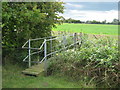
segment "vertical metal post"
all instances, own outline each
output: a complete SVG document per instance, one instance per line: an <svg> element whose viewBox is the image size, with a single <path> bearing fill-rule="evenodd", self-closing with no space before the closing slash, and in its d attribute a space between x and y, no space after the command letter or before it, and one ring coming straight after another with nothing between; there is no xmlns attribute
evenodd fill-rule
<svg viewBox="0 0 120 90"><path fill-rule="evenodd" d="M30 44L31 46L30 40L29 38L29 67L31 67L31 56L30 55L31 51L30 46L31 48Z"/></svg>
<svg viewBox="0 0 120 90"><path fill-rule="evenodd" d="M45 65L44 68L46 72L47 69L47 55L46 57L47 53L47 44L46 39L43 40L45 41L44 48L44 53L45 61Z"/></svg>
<svg viewBox="0 0 120 90"><path fill-rule="evenodd" d="M52 53L52 41L51 39L50 41L50 45L51 53ZM51 38L52 39L52 35ZM52 58L52 54L51 55Z"/></svg>

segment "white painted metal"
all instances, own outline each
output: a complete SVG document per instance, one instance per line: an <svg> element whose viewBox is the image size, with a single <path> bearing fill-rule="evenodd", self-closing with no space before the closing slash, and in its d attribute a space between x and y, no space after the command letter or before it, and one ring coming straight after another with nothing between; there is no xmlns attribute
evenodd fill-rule
<svg viewBox="0 0 120 90"><path fill-rule="evenodd" d="M24 48L24 46L30 41L26 41L26 43L21 47Z"/></svg>
<svg viewBox="0 0 120 90"><path fill-rule="evenodd" d="M29 38L29 67L31 67L31 54L30 56L31 51L31 47L30 44L31 46L30 40Z"/></svg>
<svg viewBox="0 0 120 90"><path fill-rule="evenodd" d="M44 69L46 72L47 62L47 44L46 39L44 39L45 43L44 44L44 51L45 63Z"/></svg>
<svg viewBox="0 0 120 90"><path fill-rule="evenodd" d="M29 54L25 57L23 61L25 62L29 62L29 67L30 67L32 62L37 63L43 63L41 62L45 61L45 70L47 66L46 61L47 61L47 57L61 51L67 49L69 47L74 46L78 43L80 42L78 41L76 41L76 37L73 33L73 35L68 35L64 36L66 35L62 36L64 35L58 37L54 36L42 38L33 39L29 39L22 47L23 48L25 48L29 50ZM59 39L63 41L63 42L64 43L60 42L62 47L62 44L65 44L63 46L67 44L67 38L71 36L72 36L73 37L72 41L73 39L73 43L69 45L58 50L52 51L53 46L52 45L53 40ZM33 55L39 53L41 53L39 52L44 52L44 56L41 61L36 61L38 62L34 61L31 61L31 55ZM40 39L44 39L44 40L41 46L39 47L41 48L32 48L31 45L31 41L42 40ZM47 42L50 41L50 45L51 51L48 55L47 52ZM31 53L31 50L39 50L39 51ZM28 47L25 47L25 46L28 42ZM43 46L45 48L43 50L45 51L42 51L42 50ZM28 59L28 61L25 60ZM57 46L59 46L58 44Z"/></svg>

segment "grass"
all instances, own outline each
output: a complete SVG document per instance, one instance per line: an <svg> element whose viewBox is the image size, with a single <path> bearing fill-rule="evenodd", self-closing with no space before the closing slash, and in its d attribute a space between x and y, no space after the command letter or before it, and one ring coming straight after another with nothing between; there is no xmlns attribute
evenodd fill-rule
<svg viewBox="0 0 120 90"><path fill-rule="evenodd" d="M3 78L2 83L3 81L3 88L80 88L85 87L89 87L91 86L82 85L82 83L79 83L71 81L66 80L66 78L64 77L53 76L49 76L45 77L45 76L41 74L40 76L36 77L30 76L26 76L22 74L21 75L21 70L22 72L23 68L21 68L16 65L9 65L5 67L3 67ZM92 84L91 87L93 87Z"/></svg>
<svg viewBox="0 0 120 90"><path fill-rule="evenodd" d="M117 35L118 33L118 25L110 25L96 24L71 24L65 23L61 25L57 25L57 28L53 28L53 31L65 31L76 32L80 32L92 34L98 34L113 35Z"/></svg>

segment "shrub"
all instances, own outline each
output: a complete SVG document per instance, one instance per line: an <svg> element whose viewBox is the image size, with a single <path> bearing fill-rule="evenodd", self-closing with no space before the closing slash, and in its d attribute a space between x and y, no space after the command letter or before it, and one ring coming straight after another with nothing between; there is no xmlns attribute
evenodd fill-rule
<svg viewBox="0 0 120 90"><path fill-rule="evenodd" d="M83 80L89 83L92 81L96 82L96 85L105 85L102 87L118 87L119 85L120 79L119 81L120 75L120 62L118 57L119 55L117 43L117 41L115 42L115 40L112 40L109 38L105 38L105 39L102 40L102 39L97 40L93 43L97 44L95 46L88 40L84 40L84 44L83 42L82 45L79 49L75 51L71 49L68 50L60 53L58 53L53 57L49 59L48 64L48 75L58 74L68 76L73 79L79 81L79 80ZM105 42L109 42L107 43L105 45ZM114 41L114 43L112 42L113 41Z"/></svg>

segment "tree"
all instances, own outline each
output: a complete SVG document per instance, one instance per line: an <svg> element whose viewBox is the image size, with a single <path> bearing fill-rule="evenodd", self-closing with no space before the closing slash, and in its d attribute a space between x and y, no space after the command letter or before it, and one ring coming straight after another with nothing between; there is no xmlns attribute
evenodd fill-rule
<svg viewBox="0 0 120 90"><path fill-rule="evenodd" d="M73 19L71 18L65 20L64 18L64 22L67 23L84 23L82 21Z"/></svg>
<svg viewBox="0 0 120 90"><path fill-rule="evenodd" d="M113 19L112 24L118 24L119 22L119 20L117 19Z"/></svg>
<svg viewBox="0 0 120 90"><path fill-rule="evenodd" d="M105 20L100 23L105 24L106 24L106 20Z"/></svg>
<svg viewBox="0 0 120 90"><path fill-rule="evenodd" d="M20 48L25 42L27 40L30 38L34 38L50 36L51 34L52 27L55 27L55 24L58 23L60 24L62 19L62 16L59 16L59 13L63 13L64 6L62 4L64 3L60 2L2 2L2 38L3 52L3 56L5 56L11 53L12 52L14 53L16 49L16 48ZM36 43L35 45L37 46L39 44L40 46L40 43ZM4 50L7 49L8 51ZM5 53L7 52L8 54Z"/></svg>
<svg viewBox="0 0 120 90"><path fill-rule="evenodd" d="M87 24L91 24L91 21L87 20L89 21L86 21Z"/></svg>

